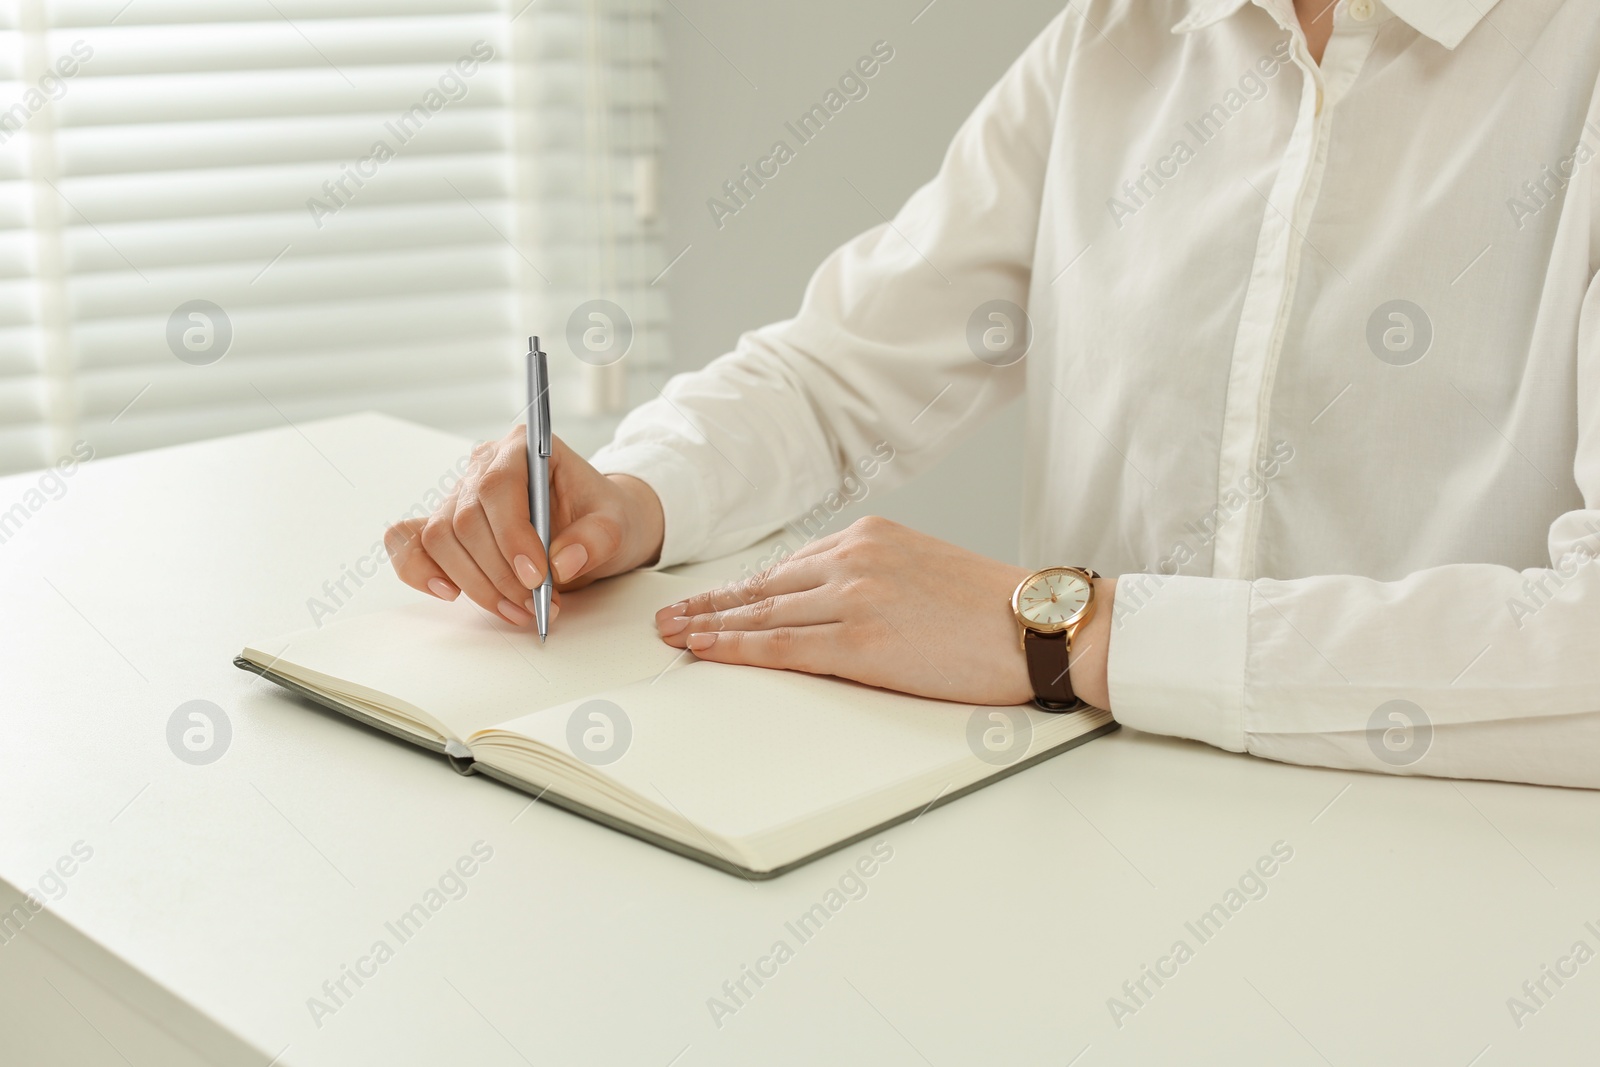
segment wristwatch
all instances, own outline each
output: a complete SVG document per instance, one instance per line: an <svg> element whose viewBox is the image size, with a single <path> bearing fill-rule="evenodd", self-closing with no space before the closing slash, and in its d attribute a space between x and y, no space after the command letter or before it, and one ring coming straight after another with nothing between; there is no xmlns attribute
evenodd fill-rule
<svg viewBox="0 0 1600 1067"><path fill-rule="evenodd" d="M1018 585L1012 596L1012 609L1021 631L1020 643L1026 659L1036 706L1049 711L1073 710L1085 704L1074 695L1069 670L1070 654L1075 633L1093 616L1096 606L1094 579L1100 576L1092 569L1072 567L1050 567L1035 572Z"/></svg>

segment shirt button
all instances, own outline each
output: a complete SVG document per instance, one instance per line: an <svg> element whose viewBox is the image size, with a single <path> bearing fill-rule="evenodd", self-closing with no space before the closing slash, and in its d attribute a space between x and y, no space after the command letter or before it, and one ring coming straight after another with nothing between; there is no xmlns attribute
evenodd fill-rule
<svg viewBox="0 0 1600 1067"><path fill-rule="evenodd" d="M1350 0L1348 10L1350 17L1357 22L1365 22L1372 18L1375 13L1374 0Z"/></svg>

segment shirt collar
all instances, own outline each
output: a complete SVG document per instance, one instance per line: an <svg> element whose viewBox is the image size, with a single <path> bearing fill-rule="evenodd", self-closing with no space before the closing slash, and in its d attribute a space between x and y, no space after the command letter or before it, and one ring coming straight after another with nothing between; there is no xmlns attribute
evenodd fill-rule
<svg viewBox="0 0 1600 1067"><path fill-rule="evenodd" d="M1453 50L1496 4L1499 0L1381 0L1392 12L1420 33L1448 48ZM1172 28L1174 33L1187 33L1210 26L1235 13L1250 0L1191 0L1190 12Z"/></svg>

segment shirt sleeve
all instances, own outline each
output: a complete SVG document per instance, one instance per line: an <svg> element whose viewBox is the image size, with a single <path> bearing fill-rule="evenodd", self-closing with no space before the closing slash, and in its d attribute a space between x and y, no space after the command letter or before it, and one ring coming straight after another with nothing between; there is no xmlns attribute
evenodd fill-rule
<svg viewBox="0 0 1600 1067"><path fill-rule="evenodd" d="M1065 9L1012 66L958 131L935 178L915 193L896 216L835 250L813 275L796 318L744 334L736 348L699 371L675 376L654 399L627 415L615 436L591 461L601 472L634 475L650 485L662 502L666 526L659 566L722 555L750 544L825 503L848 478L870 475L875 487L892 487L928 467L1024 387L1024 366L997 367L978 359L968 342L968 321L981 305L998 299L1025 308L1047 162L1066 63L1081 25L1068 26Z"/></svg>
<svg viewBox="0 0 1600 1067"><path fill-rule="evenodd" d="M1292 763L1398 773L1600 788L1600 484L1600 277L1591 277L1578 324L1575 390L1579 428L1573 475L1584 506L1558 516L1548 530L1549 566L1523 570L1487 564L1460 564L1424 569L1392 583L1345 575L1254 581L1184 576L1127 575L1119 579L1108 665L1112 712L1125 725Z"/></svg>

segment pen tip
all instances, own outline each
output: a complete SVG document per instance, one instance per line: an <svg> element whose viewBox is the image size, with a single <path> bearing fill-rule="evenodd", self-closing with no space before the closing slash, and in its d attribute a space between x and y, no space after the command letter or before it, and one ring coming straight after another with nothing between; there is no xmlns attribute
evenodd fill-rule
<svg viewBox="0 0 1600 1067"><path fill-rule="evenodd" d="M529 337L529 352L536 352L539 348L539 339L537 335Z"/></svg>

